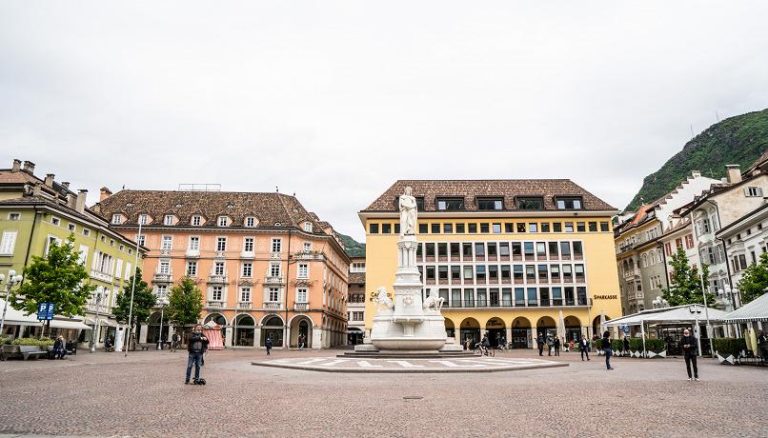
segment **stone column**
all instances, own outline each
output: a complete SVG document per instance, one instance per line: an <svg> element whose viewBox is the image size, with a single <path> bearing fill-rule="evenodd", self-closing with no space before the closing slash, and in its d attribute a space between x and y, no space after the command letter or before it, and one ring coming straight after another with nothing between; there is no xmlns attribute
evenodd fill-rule
<svg viewBox="0 0 768 438"><path fill-rule="evenodd" d="M225 334L224 345L229 346L233 346L233 328L231 327L226 327L225 330Z"/></svg>
<svg viewBox="0 0 768 438"><path fill-rule="evenodd" d="M252 344L256 347L260 347L261 337L261 328L257 326L255 327L254 328L254 344Z"/></svg>
<svg viewBox="0 0 768 438"><path fill-rule="evenodd" d="M535 326L531 326L531 344L533 349L536 350L538 349L538 345L537 341L538 335L537 327Z"/></svg>
<svg viewBox="0 0 768 438"><path fill-rule="evenodd" d="M313 327L311 331L312 337L311 349L321 349L322 347L321 341L322 343L321 335L322 329L318 327Z"/></svg>
<svg viewBox="0 0 768 438"><path fill-rule="evenodd" d="M509 344L512 340L512 328L511 326L507 326L505 330L506 340L507 344Z"/></svg>
<svg viewBox="0 0 768 438"><path fill-rule="evenodd" d="M139 343L147 343L148 328L148 324L141 324L140 327Z"/></svg>

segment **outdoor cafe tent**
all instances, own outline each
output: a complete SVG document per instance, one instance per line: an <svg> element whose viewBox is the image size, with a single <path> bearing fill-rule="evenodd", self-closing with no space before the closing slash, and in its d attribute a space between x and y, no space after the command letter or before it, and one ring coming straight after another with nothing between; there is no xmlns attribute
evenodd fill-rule
<svg viewBox="0 0 768 438"><path fill-rule="evenodd" d="M724 322L736 324L754 322L768 322L768 292L760 297L734 311L727 314L724 318Z"/></svg>
<svg viewBox="0 0 768 438"><path fill-rule="evenodd" d="M707 313L710 322L722 322L727 313L713 308L705 308L701 305L684 305L675 307L647 310L620 318L606 322L605 326L619 327L624 325L633 326L641 326L644 324L693 324L698 320L699 323L706 323Z"/></svg>
<svg viewBox="0 0 768 438"><path fill-rule="evenodd" d="M223 350L224 348L223 340L221 332L221 327L217 324L212 321L210 321L204 325L203 334L209 339L208 350Z"/></svg>
<svg viewBox="0 0 768 438"><path fill-rule="evenodd" d="M15 309L9 305L6 307L6 312L4 325L37 326L43 325L37 320L36 315L28 315L21 311ZM3 308L5 308L6 304L4 300L0 299L0 314Z"/></svg>

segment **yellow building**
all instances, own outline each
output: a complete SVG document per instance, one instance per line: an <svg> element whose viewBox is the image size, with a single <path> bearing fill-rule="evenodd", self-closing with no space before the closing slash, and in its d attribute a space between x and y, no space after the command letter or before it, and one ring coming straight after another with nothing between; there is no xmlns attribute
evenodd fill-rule
<svg viewBox="0 0 768 438"><path fill-rule="evenodd" d="M368 296L379 286L386 286L389 292L395 279L399 218L397 199L406 186L411 186L419 208L417 263L425 286L424 295L435 287L444 300L443 313L446 319L446 333L463 342L470 338L478 342L482 333L488 332L492 343L504 340L514 348L534 348L538 334L565 337L570 340L599 331L601 321L622 316L611 217L617 213L615 209L571 181L559 180L399 180L358 215L366 228L366 288ZM365 326L368 335L376 312L374 303L366 299Z"/></svg>

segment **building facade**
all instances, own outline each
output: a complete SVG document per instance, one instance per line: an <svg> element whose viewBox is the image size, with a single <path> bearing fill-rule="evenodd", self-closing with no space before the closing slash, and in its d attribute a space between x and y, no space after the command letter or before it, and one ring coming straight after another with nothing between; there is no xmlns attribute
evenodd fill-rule
<svg viewBox="0 0 768 438"><path fill-rule="evenodd" d="M399 180L359 214L366 231L366 282L369 290L384 286L391 291L397 264L396 247L399 231L398 196L409 186L417 200L419 210L417 263L425 286L424 294L433 289L444 299L443 314L446 324L446 333L463 343L468 339L478 342L482 333L488 332L493 343L504 340L514 348L533 348L538 333L564 336L571 340L598 332L603 321L621 316L611 217L617 213L615 209L569 180ZM376 312L374 303L366 300L365 327L368 335Z"/></svg>
<svg viewBox="0 0 768 438"><path fill-rule="evenodd" d="M34 164L28 161L14 160L12 167L8 169L0 169L0 274L12 269L20 273L31 263L34 256L45 257L52 242L61 243L73 235L74 246L80 253L80 259L89 274L89 281L97 287L86 306L85 323L91 327L95 325L97 311L99 315L99 329L96 338L99 345L103 343L106 336L114 336L117 323L109 317L116 303L117 294L127 285L137 263L141 263L145 248L140 248L137 255L135 242L116 231L100 216L86 206L86 189L76 193L69 189L69 184L56 182L54 174L48 174L43 180L34 175ZM12 333L18 337L22 333ZM85 340L91 339L89 333Z"/></svg>
<svg viewBox="0 0 768 438"><path fill-rule="evenodd" d="M365 326L365 311L367 296L365 278L366 267L364 253L362 256L352 257L350 267L348 297L348 345L355 345L363 342Z"/></svg>
<svg viewBox="0 0 768 438"><path fill-rule="evenodd" d="M300 335L308 348L325 348L346 344L347 330L347 292L350 261L331 226L306 210L295 197L277 193L126 190L113 194L103 187L97 210L116 228L136 238L149 249L145 263L144 277L152 286L158 297L166 297L182 277L192 278L203 292L204 308L201 323L214 322L222 327L224 341L227 346L263 346L268 336L276 347L297 347ZM160 336L159 308L139 335L139 341L156 342ZM164 326L162 336L169 339L172 329Z"/></svg>

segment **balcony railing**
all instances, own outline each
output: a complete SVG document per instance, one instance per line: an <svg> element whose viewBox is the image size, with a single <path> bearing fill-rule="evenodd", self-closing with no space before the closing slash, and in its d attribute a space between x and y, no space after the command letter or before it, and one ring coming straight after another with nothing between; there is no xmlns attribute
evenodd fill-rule
<svg viewBox="0 0 768 438"><path fill-rule="evenodd" d="M305 312L309 310L309 304L307 303L295 303L294 306L294 310L298 312Z"/></svg>
<svg viewBox="0 0 768 438"><path fill-rule="evenodd" d="M264 282L265 285L280 285L284 284L284 278L280 276L266 276Z"/></svg>
<svg viewBox="0 0 768 438"><path fill-rule="evenodd" d="M172 282L172 278L171 274L163 273L155 273L153 277L153 282L158 283L170 283Z"/></svg>
<svg viewBox="0 0 768 438"><path fill-rule="evenodd" d="M224 307L224 303L221 301L208 301L208 303L207 303L209 308L222 308Z"/></svg>
<svg viewBox="0 0 768 438"><path fill-rule="evenodd" d="M264 309L269 310L281 310L282 308L282 303L278 302L265 302L263 305Z"/></svg>
<svg viewBox="0 0 768 438"><path fill-rule="evenodd" d="M252 307L252 302L239 302L237 306L239 310L240 309L251 309Z"/></svg>
<svg viewBox="0 0 768 438"><path fill-rule="evenodd" d="M200 256L200 252L199 249L197 250L188 249L185 254L187 258L197 258Z"/></svg>
<svg viewBox="0 0 768 438"><path fill-rule="evenodd" d="M515 308L538 307L583 307L587 306L586 299L567 299L557 298L559 299L541 300L541 299L526 301L528 300L462 300L446 302L443 308Z"/></svg>
<svg viewBox="0 0 768 438"><path fill-rule="evenodd" d="M212 275L208 277L210 278L209 279L208 283L217 284L222 284L227 283L227 276L225 275Z"/></svg>

